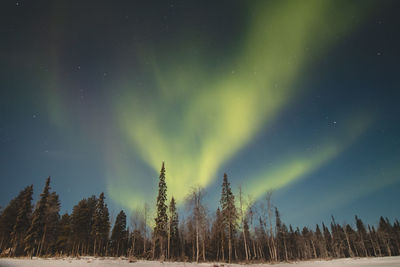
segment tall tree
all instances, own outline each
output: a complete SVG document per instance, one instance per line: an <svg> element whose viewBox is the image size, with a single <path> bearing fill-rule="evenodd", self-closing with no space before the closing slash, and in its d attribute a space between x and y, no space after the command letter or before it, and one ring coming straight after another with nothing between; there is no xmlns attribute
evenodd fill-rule
<svg viewBox="0 0 400 267"><path fill-rule="evenodd" d="M179 220L177 211L176 204L174 197L172 197L171 200L169 207L169 212L168 243L168 258L177 258L179 254L179 246L180 248L179 239Z"/></svg>
<svg viewBox="0 0 400 267"><path fill-rule="evenodd" d="M12 199L2 212L0 218L0 238L1 236L0 245L0 251L2 251L10 247L11 237L10 239L10 234L12 233L18 214L18 207L20 206L21 200L20 202L20 197L15 197L17 198Z"/></svg>
<svg viewBox="0 0 400 267"><path fill-rule="evenodd" d="M239 186L239 205L241 221L241 224L243 236L244 247L246 259L247 262L249 259L247 244L248 228L247 220L246 211L243 210L243 203L242 188L243 187Z"/></svg>
<svg viewBox="0 0 400 267"><path fill-rule="evenodd" d="M37 204L32 216L32 222L25 238L25 248L26 252L30 255L41 255L43 245L44 241L43 239L45 232L46 213L47 203L49 195L50 185L50 176L46 180L45 186L40 196L40 199Z"/></svg>
<svg viewBox="0 0 400 267"><path fill-rule="evenodd" d="M17 198L19 203L18 206L17 215L15 219L15 223L13 227L13 230L10 235L11 240L12 244L12 249L11 253L13 256L17 256L21 254L23 246L22 246L25 235L30 225L30 218L32 210L32 204L31 204L33 192L33 185L27 187L22 191L20 193Z"/></svg>
<svg viewBox="0 0 400 267"><path fill-rule="evenodd" d="M0 216L0 252L5 248L10 248L9 255L15 256L20 254L23 247L22 245L25 234L28 229L30 225L30 218L32 210L31 202L32 198L33 188L32 186L28 186L20 192L16 198L12 199L5 209L2 212Z"/></svg>
<svg viewBox="0 0 400 267"><path fill-rule="evenodd" d="M108 243L108 239L110 228L109 213L105 199L103 191L98 198L94 214L93 221L92 231L92 235L94 239L94 247L93 245L94 252L94 256L99 254L103 256L106 251L106 247Z"/></svg>
<svg viewBox="0 0 400 267"><path fill-rule="evenodd" d="M165 165L163 161L162 165L159 178L159 183L157 201L156 208L157 212L155 220L154 236L153 245L153 257L154 257L156 242L159 241L160 253L160 257L165 259L164 243L167 236L167 226L168 220L166 200L167 200L167 186L165 180Z"/></svg>
<svg viewBox="0 0 400 267"><path fill-rule="evenodd" d="M224 255L224 244L223 239L224 241L223 220L222 215L219 207L218 207L216 212L214 221L211 230L212 237L211 239L212 243L212 247L215 253L215 258L218 262L220 260L224 261L225 260Z"/></svg>
<svg viewBox="0 0 400 267"><path fill-rule="evenodd" d="M355 217L356 225L358 234L359 242L360 245L363 252L362 256L366 257L369 256L368 253L367 249L366 244L367 235L365 227L361 219L356 216Z"/></svg>
<svg viewBox="0 0 400 267"><path fill-rule="evenodd" d="M56 244L57 252L61 254L66 254L68 255L71 251L71 216L67 213L65 213L61 218L60 222L58 225L58 232Z"/></svg>
<svg viewBox="0 0 400 267"><path fill-rule="evenodd" d="M235 205L235 201L234 196L231 190L230 184L228 181L228 177L225 172L223 179L221 197L220 204L221 204L223 220L224 230L227 231L228 243L228 262L231 263L232 257L232 248L233 234L236 228L237 224L238 214Z"/></svg>
<svg viewBox="0 0 400 267"><path fill-rule="evenodd" d="M126 214L121 210L119 214L117 215L115 223L112 231L111 240L114 253L115 256L119 256L122 254L119 252L124 251L124 250L126 246L126 239L127 235L126 224Z"/></svg>
<svg viewBox="0 0 400 267"><path fill-rule="evenodd" d="M202 203L203 193L201 187L195 187L188 196L186 204L188 209L192 211L191 217L194 223L195 230L196 258L196 262L200 261L199 260L200 254L200 240L202 243L203 248L202 252L203 256L203 261L205 256L205 238L206 230L205 232L206 216L205 208Z"/></svg>
<svg viewBox="0 0 400 267"><path fill-rule="evenodd" d="M56 248L58 224L59 224L60 216L59 214L60 206L59 196L53 191L49 196L48 200L46 204L45 219L45 227L43 240L44 242L43 251L47 254L53 254Z"/></svg>
<svg viewBox="0 0 400 267"><path fill-rule="evenodd" d="M90 247L93 247L93 242L94 237L93 228L94 223L95 211L97 203L97 199L94 195L87 199L82 199L78 204L74 206L70 219L72 247L72 254L77 255L81 255L85 254L94 253L94 249L92 252Z"/></svg>
<svg viewBox="0 0 400 267"><path fill-rule="evenodd" d="M271 257L272 260L276 261L278 260L278 256L277 247L276 241L274 237L272 221L273 214L272 195L272 191L268 191L266 196L267 206L267 210L269 226L269 236L268 241L267 241Z"/></svg>
<svg viewBox="0 0 400 267"><path fill-rule="evenodd" d="M132 232L130 238L130 250L129 252L131 256L142 254L143 256L147 258L147 254L146 247L148 222L149 210L149 205L146 203L144 203L143 208L138 208L133 210L130 219L130 224ZM135 244L141 239L143 240L142 249L141 249Z"/></svg>

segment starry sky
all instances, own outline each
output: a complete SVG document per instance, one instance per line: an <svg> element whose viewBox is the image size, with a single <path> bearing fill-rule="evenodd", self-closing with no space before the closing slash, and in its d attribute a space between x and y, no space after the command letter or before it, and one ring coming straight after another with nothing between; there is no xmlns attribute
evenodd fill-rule
<svg viewBox="0 0 400 267"><path fill-rule="evenodd" d="M123 209L129 211L148 203L154 207L161 161L165 161L168 197L174 196L181 204L190 189L199 186L206 189L205 201L212 213L218 205L223 172L228 174L234 193L240 185L247 199L263 200L266 191L273 190L273 203L280 209L283 221L298 226L312 226L323 221L329 223L332 213L338 222L352 223L355 213L368 223L376 224L381 214L391 219L399 218L400 182L399 65L400 30L399 1L232 1L228 0L210 1L6 1L0 3L0 54L0 203L3 207L27 185L34 184L36 200L48 176L52 176L52 187L60 196L63 212L69 212L79 200L104 191L112 215Z"/></svg>

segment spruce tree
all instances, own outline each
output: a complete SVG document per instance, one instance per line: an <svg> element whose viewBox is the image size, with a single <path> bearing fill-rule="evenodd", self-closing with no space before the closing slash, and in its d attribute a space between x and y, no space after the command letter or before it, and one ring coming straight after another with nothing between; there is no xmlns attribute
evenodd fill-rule
<svg viewBox="0 0 400 267"><path fill-rule="evenodd" d="M94 214L90 211L88 199L84 199L80 201L74 206L72 212L70 220L72 247L72 255L81 255L88 251L88 247L90 239L90 231L91 233L93 223L92 222Z"/></svg>
<svg viewBox="0 0 400 267"><path fill-rule="evenodd" d="M169 243L168 247L170 248L168 253L168 257L171 258L176 258L179 254L179 230L178 232L179 220L178 215L176 207L176 203L174 197L172 197L171 200L169 207Z"/></svg>
<svg viewBox="0 0 400 267"><path fill-rule="evenodd" d="M156 205L157 214L155 220L154 236L155 238L153 246L153 255L155 248L155 243L158 239L160 247L160 257L165 258L164 246L164 242L167 235L167 226L168 220L166 200L167 200L167 186L165 180L165 166L163 161L162 165L159 178L159 189L157 199L157 207Z"/></svg>
<svg viewBox="0 0 400 267"><path fill-rule="evenodd" d="M363 250L363 255L361 255L365 257L369 256L368 253L366 245L367 233L364 225L361 219L359 219L356 215L355 217L356 224L358 235L359 241L361 248L362 252Z"/></svg>
<svg viewBox="0 0 400 267"><path fill-rule="evenodd" d="M18 248L22 245L18 243L20 238L23 238L18 231L15 231L15 226L22 231L24 235L26 231L30 224L30 219L31 211L32 207L27 208L27 203L30 195L32 198L31 187L27 187L20 192L18 196L10 201L9 203L1 213L0 218L0 251L3 251L5 249L10 248L9 252L4 254L12 255L16 255L16 251L15 245L18 244ZM24 209L26 212L25 214ZM29 202L30 205L30 199Z"/></svg>
<svg viewBox="0 0 400 267"><path fill-rule="evenodd" d="M334 256L332 246L332 238L331 233L330 233L328 228L326 227L324 223L322 223L323 233L327 254L329 256Z"/></svg>
<svg viewBox="0 0 400 267"><path fill-rule="evenodd" d="M111 240L114 253L115 256L121 256L120 251L123 251L125 248L126 238L127 234L126 227L126 217L125 213L121 210L119 214L117 215L115 223L112 231Z"/></svg>
<svg viewBox="0 0 400 267"><path fill-rule="evenodd" d="M45 219L45 235L43 239L45 244L43 251L47 254L51 254L55 252L57 239L57 234L58 234L57 230L60 218L59 212L60 208L60 204L59 197L55 192L51 192L49 196L48 200L46 204Z"/></svg>
<svg viewBox="0 0 400 267"><path fill-rule="evenodd" d="M221 198L220 202L222 210L222 214L224 227L224 231L227 231L228 243L228 262L231 263L232 257L232 247L233 235L237 225L238 214L235 205L235 201L234 196L231 190L230 184L228 181L228 177L225 172L223 179Z"/></svg>
<svg viewBox="0 0 400 267"><path fill-rule="evenodd" d="M108 242L108 237L110 229L109 214L107 206L104 201L105 197L103 191L100 195L96 205L94 216L93 218L92 235L94 238L94 255L100 254L103 255Z"/></svg>
<svg viewBox="0 0 400 267"><path fill-rule="evenodd" d="M4 251L5 249L9 248L11 244L10 235L13 230L18 214L18 208L20 205L20 200L17 196L16 198L12 199L9 203L4 209L1 214L0 221L0 251Z"/></svg>
<svg viewBox="0 0 400 267"><path fill-rule="evenodd" d="M224 238L223 227L222 217L219 206L216 211L215 217L211 230L211 239L213 251L215 252L215 258L218 262L221 258L223 262L224 260L224 249L223 242Z"/></svg>
<svg viewBox="0 0 400 267"><path fill-rule="evenodd" d="M56 244L56 249L58 253L63 254L69 254L71 250L71 234L72 236L71 227L71 216L67 213L65 213L61 218L59 223L58 226L57 232L58 232Z"/></svg>
<svg viewBox="0 0 400 267"><path fill-rule="evenodd" d="M21 254L22 245L27 231L30 226L30 218L32 210L32 204L31 204L33 192L33 185L32 185L25 188L20 194L17 198L21 201L20 202L16 219L11 235L11 240L13 245L12 254L13 256L17 256Z"/></svg>
<svg viewBox="0 0 400 267"><path fill-rule="evenodd" d="M25 250L30 256L37 255L41 255L44 240L43 239L45 232L46 207L49 195L50 185L50 177L46 178L46 183L42 193L41 193L39 202L37 204L32 216L32 221L30 227L27 232L25 239Z"/></svg>

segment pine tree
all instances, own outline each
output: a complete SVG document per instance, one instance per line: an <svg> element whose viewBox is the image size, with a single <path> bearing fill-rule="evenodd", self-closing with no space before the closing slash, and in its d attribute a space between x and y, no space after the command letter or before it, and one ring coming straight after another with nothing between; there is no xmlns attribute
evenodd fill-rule
<svg viewBox="0 0 400 267"><path fill-rule="evenodd" d="M159 241L160 249L160 254L161 258L165 258L164 246L164 242L166 238L167 234L167 226L168 220L166 200L167 200L167 186L165 180L165 166L163 161L162 165L159 178L159 189L157 199L157 207L156 205L157 214L155 220L154 236L153 245L153 257L154 257L156 241Z"/></svg>
<svg viewBox="0 0 400 267"><path fill-rule="evenodd" d="M231 263L232 257L232 248L233 234L236 228L237 224L238 215L236 210L234 196L231 190L230 184L228 181L228 177L225 172L223 179L221 198L220 202L222 209L223 222L224 226L224 231L227 231L228 243L228 262Z"/></svg>
<svg viewBox="0 0 400 267"><path fill-rule="evenodd" d="M27 231L30 226L30 218L32 210L32 204L31 204L33 192L33 185L32 185L25 188L20 194L17 198L21 200L18 209L18 211L15 224L14 223L13 231L10 235L13 245L12 255L17 256L21 254L22 245Z"/></svg>
<svg viewBox="0 0 400 267"><path fill-rule="evenodd" d="M115 256L121 256L120 251L124 251L124 250L126 246L126 238L127 234L126 225L126 214L121 210L119 214L117 215L115 223L112 231L111 240L114 253Z"/></svg>
<svg viewBox="0 0 400 267"><path fill-rule="evenodd" d="M41 193L39 202L37 204L32 216L32 222L25 238L25 250L30 256L37 255L41 255L44 241L43 239L45 232L46 207L49 195L50 185L50 177L48 177L44 188L42 193Z"/></svg>

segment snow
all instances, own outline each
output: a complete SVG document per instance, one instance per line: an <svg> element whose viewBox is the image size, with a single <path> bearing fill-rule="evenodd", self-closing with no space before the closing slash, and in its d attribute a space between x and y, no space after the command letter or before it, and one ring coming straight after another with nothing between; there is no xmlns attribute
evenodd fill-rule
<svg viewBox="0 0 400 267"><path fill-rule="evenodd" d="M54 258L41 258L25 259L21 258L15 259L11 258L0 258L0 267L14 267L18 266L25 267L45 267L49 266L60 267L66 266L70 267L81 266L90 266L94 267L107 266L114 266L123 267L127 266L134 267L142 266L147 267L197 267L212 267L216 266L220 267L224 266L225 267L231 266L232 267L249 266L249 265L218 263L194 263L172 262L144 261L139 261L132 263L125 259L105 258L81 257L80 259L72 258L62 258L58 259ZM353 267L366 266L370 267L381 266L400 266L400 256L395 257L371 258L347 259L338 259L326 261L307 261L291 263L267 264L254 264L251 266L258 267L268 266L279 267L304 267L308 266L313 267L322 266L335 267L333 266L348 267Z"/></svg>

